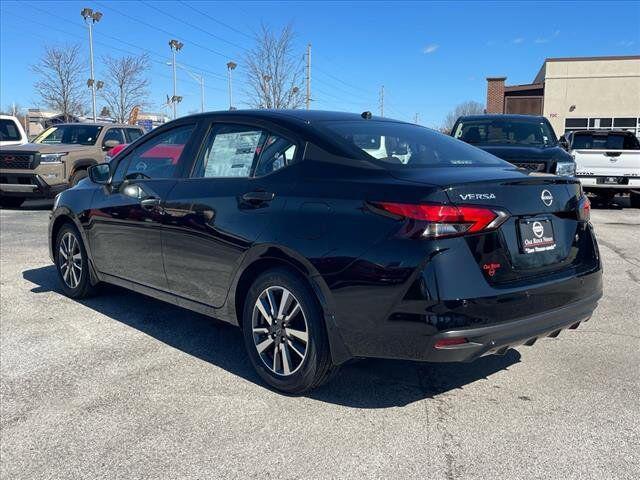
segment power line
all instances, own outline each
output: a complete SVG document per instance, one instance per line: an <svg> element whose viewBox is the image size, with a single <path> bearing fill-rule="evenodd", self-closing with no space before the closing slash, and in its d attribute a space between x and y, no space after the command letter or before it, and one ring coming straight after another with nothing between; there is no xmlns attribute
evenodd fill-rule
<svg viewBox="0 0 640 480"><path fill-rule="evenodd" d="M101 31L99 36L111 39L115 41L139 50L153 56L164 58L160 63L166 64L166 56L123 40L105 33ZM66 18L43 9L31 4L29 6L45 14L56 18L80 28L84 28L82 25ZM185 66L208 74L209 76L223 80L227 78L222 74L193 65L182 62L181 63ZM119 48L106 44L108 47L115 49ZM135 54L131 52L126 52L130 54Z"/></svg>
<svg viewBox="0 0 640 480"><path fill-rule="evenodd" d="M57 31L71 37L79 39L83 37L50 25L34 20L34 19L22 16L10 11L9 13L17 18L43 27L49 30ZM94 40L94 42L103 46L131 55L135 55L135 53L115 46L110 45L98 40ZM206 89L214 91L224 92L224 89L214 87L206 86ZM162 78L173 79L168 75L159 73L155 73L154 76L164 77ZM30 35L40 37L46 41L50 41L50 38L43 37L32 32ZM166 66L166 63L161 61L152 60L152 62ZM188 82L196 85L200 85L193 80L187 79Z"/></svg>
<svg viewBox="0 0 640 480"><path fill-rule="evenodd" d="M229 41L210 32L198 26L186 21L179 18L152 5L146 1L142 0L141 3L154 10L166 16L184 24L199 31L208 35L218 40L226 43L240 49L244 51L248 51L248 49L233 42Z"/></svg>
<svg viewBox="0 0 640 480"><path fill-rule="evenodd" d="M201 15L237 33L254 40L254 37L234 27L223 22L196 8L188 3L181 0L177 0L182 4Z"/></svg>
<svg viewBox="0 0 640 480"><path fill-rule="evenodd" d="M136 18L121 11L115 8L110 5L103 4L102 2L95 2L105 8L111 10L133 21L141 24L146 26L151 29L159 31L165 34L170 38L175 38L183 40L196 47L207 51L214 54L222 57L228 60L230 59L230 56L226 54L212 49L206 46L200 44L183 36L177 35L164 29L160 27L155 26L144 21Z"/></svg>

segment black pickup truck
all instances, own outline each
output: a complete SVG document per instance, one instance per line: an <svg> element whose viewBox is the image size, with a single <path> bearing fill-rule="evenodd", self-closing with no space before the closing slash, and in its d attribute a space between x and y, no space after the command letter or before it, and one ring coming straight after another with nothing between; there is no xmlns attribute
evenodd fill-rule
<svg viewBox="0 0 640 480"><path fill-rule="evenodd" d="M487 114L479 115L465 116L458 118L451 131L452 136L484 150L500 158L528 171L561 175L566 176L575 176L575 163L571 155L566 152L564 147L558 140L548 120L541 116L519 115Z"/></svg>

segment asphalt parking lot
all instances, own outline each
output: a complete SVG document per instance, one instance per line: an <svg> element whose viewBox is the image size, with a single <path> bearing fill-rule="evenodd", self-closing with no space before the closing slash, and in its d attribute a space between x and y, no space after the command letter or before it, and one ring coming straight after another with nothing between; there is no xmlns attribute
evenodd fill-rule
<svg viewBox="0 0 640 480"><path fill-rule="evenodd" d="M605 295L593 318L579 328L499 356L485 357L472 364L434 365L397 361L365 360L345 366L333 381L307 396L288 397L265 388L250 366L238 330L205 317L114 287L106 287L100 296L79 302L62 296L46 247L48 204L28 204L20 210L0 210L0 316L0 418L1 426L0 475L3 479L76 478L415 478L436 479L479 478L638 478L640 458L640 209L595 209L592 214L605 264Z"/></svg>

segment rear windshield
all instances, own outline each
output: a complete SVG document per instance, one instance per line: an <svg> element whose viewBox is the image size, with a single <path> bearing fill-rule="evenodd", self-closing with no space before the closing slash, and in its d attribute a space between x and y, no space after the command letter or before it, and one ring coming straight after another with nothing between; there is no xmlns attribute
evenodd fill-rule
<svg viewBox="0 0 640 480"><path fill-rule="evenodd" d="M377 163L391 169L400 168L449 166L494 166L501 165L506 163L490 154L447 136L426 128L415 125L392 122L368 120L366 121L337 121L323 122L322 126L333 134L337 134L342 142L346 141L351 148L355 146L358 150Z"/></svg>
<svg viewBox="0 0 640 480"><path fill-rule="evenodd" d="M572 149L585 149L608 150L640 150L640 144L637 138L633 135L617 134L605 134L575 133L572 144Z"/></svg>
<svg viewBox="0 0 640 480"><path fill-rule="evenodd" d="M537 119L525 119L483 118L479 119L460 120L453 133L454 137L474 145L512 145L535 146L556 146L557 140L554 133L546 121Z"/></svg>
<svg viewBox="0 0 640 480"><path fill-rule="evenodd" d="M80 123L71 125L60 125L51 127L43 132L34 139L33 143L52 144L67 144L94 145L103 126L89 125L85 125Z"/></svg>
<svg viewBox="0 0 640 480"><path fill-rule="evenodd" d="M9 119L0 119L0 141L21 141L21 134L15 122Z"/></svg>

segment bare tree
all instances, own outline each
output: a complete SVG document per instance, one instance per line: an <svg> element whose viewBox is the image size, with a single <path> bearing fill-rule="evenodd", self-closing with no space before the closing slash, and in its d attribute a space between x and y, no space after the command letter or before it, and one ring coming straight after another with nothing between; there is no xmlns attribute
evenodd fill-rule
<svg viewBox="0 0 640 480"><path fill-rule="evenodd" d="M85 110L86 92L84 83L85 73L85 66L80 57L80 47L76 45L45 47L44 52L38 63L32 66L32 70L39 76L39 80L34 85L37 93L46 106L61 113L64 117L65 121L69 121L73 115L81 115Z"/></svg>
<svg viewBox="0 0 640 480"><path fill-rule="evenodd" d="M304 97L301 86L303 78L303 56L295 52L293 27L289 23L279 34L275 32L268 26L262 25L260 30L256 35L256 46L248 52L245 58L247 81L246 93L249 105L254 108L284 109L300 107L304 101Z"/></svg>
<svg viewBox="0 0 640 480"><path fill-rule="evenodd" d="M123 123L127 121L131 111L136 105L142 107L148 105L149 89L150 82L145 75L150 65L147 54L137 56L127 56L116 58L107 55L102 59L105 69L103 74L104 80L104 87L99 92L100 97L104 100L110 113L117 122Z"/></svg>
<svg viewBox="0 0 640 480"><path fill-rule="evenodd" d="M484 107L481 103L474 101L466 101L456 106L451 112L449 112L446 116L443 123L439 129L441 132L449 134L457 119L461 116L479 114L484 114Z"/></svg>

